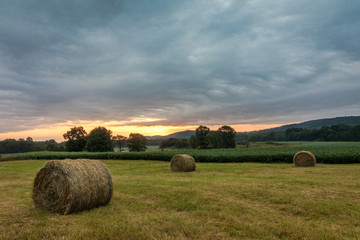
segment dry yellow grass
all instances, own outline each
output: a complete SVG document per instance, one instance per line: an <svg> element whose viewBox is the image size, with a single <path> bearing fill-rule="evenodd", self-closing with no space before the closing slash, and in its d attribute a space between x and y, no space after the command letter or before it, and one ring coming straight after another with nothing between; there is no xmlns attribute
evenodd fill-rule
<svg viewBox="0 0 360 240"><path fill-rule="evenodd" d="M114 195L109 205L70 215L60 215L38 210L34 207L31 197L32 182L37 170L44 165L44 161L18 161L1 163L0 176L0 239L325 239L357 239L360 234L360 181L358 177L360 170L360 164L346 165L326 165L320 164L315 168L297 168L290 164L259 164L255 163L223 164L198 163L196 172L172 174L167 162L137 161L104 161L112 173L114 188Z"/></svg>

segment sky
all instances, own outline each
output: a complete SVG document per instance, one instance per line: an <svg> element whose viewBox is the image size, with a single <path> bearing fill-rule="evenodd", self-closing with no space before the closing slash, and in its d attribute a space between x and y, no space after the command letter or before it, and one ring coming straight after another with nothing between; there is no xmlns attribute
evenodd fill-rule
<svg viewBox="0 0 360 240"><path fill-rule="evenodd" d="M356 0L197 0L60 0L1 0L0 5L0 139L32 137L36 140L53 139L61 142L63 133L75 126L84 126L88 131L98 126L105 126L116 134L127 135L131 132L138 132L148 135L163 135L187 129L193 130L200 125L206 125L215 131L217 126L229 125L240 131L257 130L291 123L323 118L360 115L360 1Z"/></svg>

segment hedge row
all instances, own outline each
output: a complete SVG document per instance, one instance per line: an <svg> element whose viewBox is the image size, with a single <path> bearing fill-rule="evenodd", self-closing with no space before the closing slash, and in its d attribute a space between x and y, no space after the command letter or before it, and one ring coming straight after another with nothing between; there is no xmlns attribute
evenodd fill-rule
<svg viewBox="0 0 360 240"><path fill-rule="evenodd" d="M313 152L316 157L318 163L337 164L360 163L360 149L356 147L326 148L315 148L302 149L292 148L271 148L249 149L206 150L194 150L172 151L160 151L138 152L108 152L100 153L78 152L41 152L18 154L14 154L3 157L3 160L20 159L24 160L31 159L75 159L79 158L113 160L149 160L170 161L172 157L176 154L186 153L194 157L197 162L214 162L212 163L241 162L281 163L292 163L293 156L297 151L306 150Z"/></svg>

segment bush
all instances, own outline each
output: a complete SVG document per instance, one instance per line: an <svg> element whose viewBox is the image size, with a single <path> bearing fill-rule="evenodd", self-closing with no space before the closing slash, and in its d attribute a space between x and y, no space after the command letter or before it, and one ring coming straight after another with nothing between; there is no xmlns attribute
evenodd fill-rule
<svg viewBox="0 0 360 240"><path fill-rule="evenodd" d="M94 153L88 152L43 152L25 153L13 154L2 157L6 159L10 158L15 159L64 159L68 158L75 159L79 158L100 159L148 160L170 161L175 154L188 154L194 157L197 162L244 162L279 163L292 163L294 154L299 151L304 150L311 151L315 156L317 160L317 163L338 164L343 164L360 163L360 149L357 144L356 146L330 146L326 147L322 146L316 147L305 147L301 146L297 147L276 147L246 148L236 149L192 150L181 150L163 151L141 152L98 152Z"/></svg>

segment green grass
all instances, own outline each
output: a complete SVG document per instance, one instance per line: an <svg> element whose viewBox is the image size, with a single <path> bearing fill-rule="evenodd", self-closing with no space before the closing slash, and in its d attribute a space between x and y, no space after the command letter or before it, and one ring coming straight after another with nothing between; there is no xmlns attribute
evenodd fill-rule
<svg viewBox="0 0 360 240"><path fill-rule="evenodd" d="M197 171L189 173L171 173L168 162L152 161L122 161L108 160L104 161L112 173L114 188L114 195L109 205L72 215L63 216L49 213L35 209L31 198L32 182L38 170L44 165L45 161L33 160L0 162L0 239L325 239L358 239L360 235L360 164L344 165L334 165L320 164L314 168L297 168L290 164L236 163L197 163Z"/></svg>

